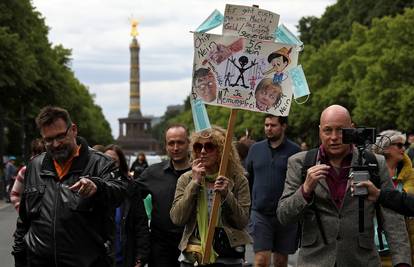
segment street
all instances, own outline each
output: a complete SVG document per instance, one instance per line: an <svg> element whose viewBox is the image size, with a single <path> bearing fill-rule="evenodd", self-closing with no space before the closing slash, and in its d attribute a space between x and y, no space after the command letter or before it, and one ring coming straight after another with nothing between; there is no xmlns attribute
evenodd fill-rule
<svg viewBox="0 0 414 267"><path fill-rule="evenodd" d="M3 203L5 202L0 199L0 260L1 258L0 267L11 267L15 264L13 258L11 254L12 240L12 236L14 232L16 223L17 214L15 210L12 205Z"/></svg>
<svg viewBox="0 0 414 267"><path fill-rule="evenodd" d="M13 258L11 254L12 240L13 240L12 236L14 232L16 223L17 214L12 205L8 204L1 200L0 201L0 257L1 261L0 263L0 267L12 267L14 264ZM249 264L253 263L254 256L251 245L247 245L246 258L249 265L245 266L254 266ZM289 256L289 267L295 265L297 254Z"/></svg>

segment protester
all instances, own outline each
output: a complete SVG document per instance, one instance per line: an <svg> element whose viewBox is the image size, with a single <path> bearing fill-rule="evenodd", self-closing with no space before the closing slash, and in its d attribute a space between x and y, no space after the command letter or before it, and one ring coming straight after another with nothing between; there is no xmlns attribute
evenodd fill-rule
<svg viewBox="0 0 414 267"><path fill-rule="evenodd" d="M112 144L104 148L104 153L109 156L114 160L122 175L128 178L129 183L128 190L128 194L121 206L117 207L115 213L115 223L116 227L115 238L115 259L117 267L143 267L147 261L149 254L150 245L148 221L144 207L137 184L134 180L128 177L128 167L125 156L120 147Z"/></svg>
<svg viewBox="0 0 414 267"><path fill-rule="evenodd" d="M302 142L300 145L300 147L301 151L305 151L309 150L309 147L307 143L306 142Z"/></svg>
<svg viewBox="0 0 414 267"><path fill-rule="evenodd" d="M78 130L77 125L73 123L67 111L61 108L48 106L42 109L37 117L36 122L45 145L47 152L33 158L26 169L25 182L25 189L22 196L14 239L13 253L15 260L15 266L46 267L58 266L73 267L104 267L112 265L109 255L112 251L113 237L108 230L110 219L115 207L120 205L126 192L126 188L123 180L118 174L119 172L112 160L88 147L86 140L78 136Z"/></svg>
<svg viewBox="0 0 414 267"><path fill-rule="evenodd" d="M92 147L92 148L98 151L103 153L105 150L105 146L100 144L97 144Z"/></svg>
<svg viewBox="0 0 414 267"><path fill-rule="evenodd" d="M246 135L244 136L242 136L235 144L242 166L246 169L246 159L248 154L249 148L250 150L251 145L255 143L256 142L249 137L251 136Z"/></svg>
<svg viewBox="0 0 414 267"><path fill-rule="evenodd" d="M221 197L221 208L219 213L218 224L215 229L214 244L211 255L206 266L232 266L237 267L242 266L245 249L244 245L250 243L250 238L245 229L248 223L250 203L249 187L235 147L232 145L229 155L227 170L225 176L218 176L220 162L223 151L226 131L215 126L200 133L194 133L191 138L192 152L192 170L182 175L178 181L173 204L170 213L171 219L175 224L186 226L179 247L182 253L180 257L181 267L194 266L196 263L199 267L205 250L209 220L214 192L219 193Z"/></svg>
<svg viewBox="0 0 414 267"><path fill-rule="evenodd" d="M297 231L298 227L297 223L292 224L285 226L281 225L276 215L276 209L278 201L282 194L286 177L287 161L290 156L300 151L299 146L287 138L286 133L288 118L266 114L264 122L264 130L266 137L264 140L253 144L249 151L246 162L249 181L252 185L252 202L250 222L250 227L249 231L253 238L253 247L255 254L255 266L260 267L270 267L272 253L274 267L287 267L288 254L293 254L297 249Z"/></svg>
<svg viewBox="0 0 414 267"><path fill-rule="evenodd" d="M21 195L24 189L24 178L27 166L23 166L19 171L17 175L10 195L11 201L17 211L19 210ZM35 138L31 143L31 159L35 156L44 152L45 151L45 147L42 139L40 138Z"/></svg>
<svg viewBox="0 0 414 267"><path fill-rule="evenodd" d="M170 160L149 166L138 178L142 198L146 198L148 194L152 194L152 210L150 226L151 232L151 250L148 267L174 267L179 266L178 258L180 254L178 247L183 231L183 227L175 226L172 222L169 215L174 196L177 180L184 173L190 170L189 155L189 145L188 130L184 125L174 124L167 128L165 134L165 142L167 155L169 156Z"/></svg>
<svg viewBox="0 0 414 267"><path fill-rule="evenodd" d="M414 193L414 171L412 167L412 163L408 155L404 153L405 149L404 145L406 140L406 135L396 130L387 130L380 133L377 139L375 146L373 146L375 153L384 155L389 174L393 181L394 189L412 194ZM411 255L414 255L414 219L406 218L407 229L411 243ZM382 266L391 266L391 260L390 255L381 255Z"/></svg>
<svg viewBox="0 0 414 267"><path fill-rule="evenodd" d="M288 161L288 168L284 191L277 210L278 217L283 224L301 221L302 228L301 245L298 257L298 266L380 266L380 259L374 244L374 229L373 221L375 210L374 204L370 202L365 202L364 225L363 232L359 232L358 214L359 208L359 198L351 196L349 182L350 166L356 165L359 151L352 145L342 143L342 129L353 127L350 115L347 109L338 105L331 105L323 111L320 118L319 134L321 143L315 165L310 167L302 176L304 161L307 152L301 152L291 157ZM393 266L410 266L411 260L408 238L403 217L387 209L381 209L384 220L383 225L391 251ZM382 189L392 189L392 183L387 170L384 157L376 155L379 177Z"/></svg>
<svg viewBox="0 0 414 267"><path fill-rule="evenodd" d="M11 190L13 186L17 173L17 168L15 165L16 157L12 156L10 156L7 161L4 168L4 183L5 187L4 190L6 198L6 202L9 203L11 202L10 196L11 194Z"/></svg>
<svg viewBox="0 0 414 267"><path fill-rule="evenodd" d="M130 169L130 171L132 174L134 179L138 179L139 175L148 167L148 162L147 162L145 154L141 152L142 153L139 153L136 159L133 163Z"/></svg>

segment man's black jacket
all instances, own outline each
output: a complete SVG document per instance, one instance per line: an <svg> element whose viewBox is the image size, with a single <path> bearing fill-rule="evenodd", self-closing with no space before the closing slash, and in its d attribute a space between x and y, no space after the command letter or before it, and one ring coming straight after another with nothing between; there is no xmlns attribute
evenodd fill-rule
<svg viewBox="0 0 414 267"><path fill-rule="evenodd" d="M381 189L380 194L378 201L381 205L403 215L410 217L414 216L414 196L397 190L382 190Z"/></svg>
<svg viewBox="0 0 414 267"><path fill-rule="evenodd" d="M74 158L72 165L68 173L60 181L57 176L53 161L49 154L44 153L34 158L29 164L27 168L24 182L25 188L22 196L14 239L13 253L15 257L16 266L26 266L27 254L30 261L37 266L68 266L78 267L109 266L111 259L107 256L112 250L109 244L113 241L114 227L113 216L115 207L120 205L126 193L126 182L119 174L118 169L110 158L101 153L89 148L85 140L78 137L77 142L81 145L79 156ZM87 176L97 185L97 192L92 197L83 198L68 188L79 180L81 176Z"/></svg>

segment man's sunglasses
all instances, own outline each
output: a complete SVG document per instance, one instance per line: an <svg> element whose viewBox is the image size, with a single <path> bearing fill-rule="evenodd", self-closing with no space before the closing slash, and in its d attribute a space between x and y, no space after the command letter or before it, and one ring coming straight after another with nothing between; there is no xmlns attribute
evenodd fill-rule
<svg viewBox="0 0 414 267"><path fill-rule="evenodd" d="M404 146L404 144L400 142L396 143L391 143L391 145L393 145L399 148L400 149L402 149Z"/></svg>
<svg viewBox="0 0 414 267"><path fill-rule="evenodd" d="M193 144L193 151L196 153L201 153L201 152L204 147L204 150L208 153L210 153L214 151L217 147L216 145L211 142L203 143L205 144L199 143L198 142Z"/></svg>

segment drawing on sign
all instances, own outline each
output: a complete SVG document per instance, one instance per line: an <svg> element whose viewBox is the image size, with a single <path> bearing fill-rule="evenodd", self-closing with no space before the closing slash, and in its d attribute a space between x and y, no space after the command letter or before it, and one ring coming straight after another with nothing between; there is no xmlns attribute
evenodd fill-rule
<svg viewBox="0 0 414 267"><path fill-rule="evenodd" d="M279 100L280 100L282 93L282 88L280 84L281 83L274 83L271 78L265 78L260 81L260 82L257 87L255 92L256 104L256 108L260 110L261 111L265 111L267 112L270 108L275 107Z"/></svg>
<svg viewBox="0 0 414 267"><path fill-rule="evenodd" d="M289 71L297 65L298 51L291 45L262 40L245 39L238 36L219 35L204 33L194 33L194 45L195 49L194 58L193 83L192 93L194 99L201 99L207 104L231 107L286 116L289 112L292 95L292 79L288 76Z"/></svg>
<svg viewBox="0 0 414 267"><path fill-rule="evenodd" d="M272 66L272 68L265 72L264 75L274 73L273 80L274 83L280 83L287 78L286 74L283 73L283 71L290 63L290 59L289 55L291 52L292 48L290 48L282 47L282 48L274 52L269 55L267 60Z"/></svg>
<svg viewBox="0 0 414 267"><path fill-rule="evenodd" d="M221 43L215 44L217 43L212 43L211 45L211 49L208 54L208 59L207 59L202 63L205 64L209 61L211 61L215 63L215 64L219 64L230 57L232 54L241 51L243 48L243 40L244 39L240 38L239 39L229 45L226 45Z"/></svg>
<svg viewBox="0 0 414 267"><path fill-rule="evenodd" d="M198 68L194 73L193 79L194 83L193 87L195 95L199 96L200 98L206 102L210 102L216 99L217 88L216 79L213 73L210 69L206 68Z"/></svg>
<svg viewBox="0 0 414 267"><path fill-rule="evenodd" d="M256 65L255 61L252 61L249 67L246 67L247 63L248 65L249 59L245 56L241 56L238 60L239 65L238 66L236 62L235 64L235 58L231 58L229 61L238 69L239 73L239 75L235 83L231 84L232 87L240 85L238 83L240 79L242 83L241 87L242 86L245 88L249 88L249 87L245 85L244 74L245 71Z"/></svg>

